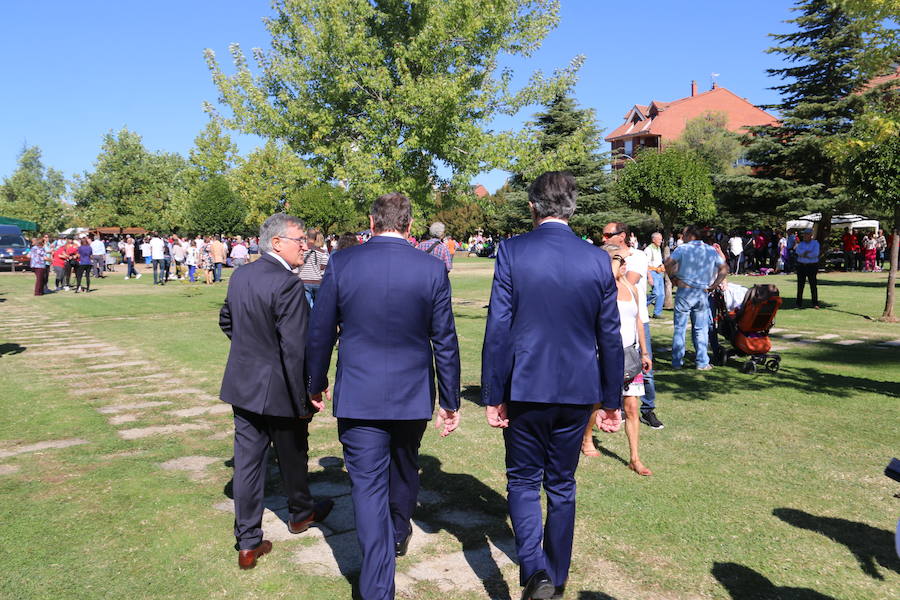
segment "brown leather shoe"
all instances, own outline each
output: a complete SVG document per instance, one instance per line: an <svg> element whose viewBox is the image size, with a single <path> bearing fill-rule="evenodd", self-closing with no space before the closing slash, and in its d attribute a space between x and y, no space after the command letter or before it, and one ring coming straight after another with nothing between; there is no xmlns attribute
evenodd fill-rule
<svg viewBox="0 0 900 600"><path fill-rule="evenodd" d="M298 534L304 532L314 523L323 521L328 515L334 507L334 503L332 499L327 499L315 504L312 512L309 517L300 521L288 521L288 529L291 534Z"/></svg>
<svg viewBox="0 0 900 600"><path fill-rule="evenodd" d="M272 543L267 540L263 540L256 548L252 549L239 551L239 555L238 559L239 567L243 570L251 569L255 567L258 558L268 553L272 550Z"/></svg>

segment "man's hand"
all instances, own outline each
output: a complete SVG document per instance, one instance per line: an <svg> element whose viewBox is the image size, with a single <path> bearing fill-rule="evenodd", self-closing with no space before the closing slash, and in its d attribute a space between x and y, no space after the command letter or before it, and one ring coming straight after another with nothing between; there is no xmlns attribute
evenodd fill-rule
<svg viewBox="0 0 900 600"><path fill-rule="evenodd" d="M310 402L315 410L315 412L320 412L325 409L326 399L330 401L330 396L328 388L327 388L321 392L314 394L310 396Z"/></svg>
<svg viewBox="0 0 900 600"><path fill-rule="evenodd" d="M620 412L616 410L605 409L601 408L598 415L598 425L601 431L608 433L613 433L619 430L622 422Z"/></svg>
<svg viewBox="0 0 900 600"><path fill-rule="evenodd" d="M440 437L445 437L447 436L457 429L460 422L460 412L439 408L435 425L437 429L441 429Z"/></svg>
<svg viewBox="0 0 900 600"><path fill-rule="evenodd" d="M486 406L485 408L486 420L491 427L500 428L508 428L509 422L507 415L507 407L505 403L500 404L495 406Z"/></svg>

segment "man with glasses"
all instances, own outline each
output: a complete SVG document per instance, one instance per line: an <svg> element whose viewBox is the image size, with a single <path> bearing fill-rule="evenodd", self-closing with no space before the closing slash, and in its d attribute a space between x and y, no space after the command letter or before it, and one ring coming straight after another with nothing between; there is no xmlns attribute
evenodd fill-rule
<svg viewBox="0 0 900 600"><path fill-rule="evenodd" d="M653 360L652 345L650 331L650 319L647 307L647 275L650 269L648 256L643 252L632 250L625 243L628 232L628 227L624 223L612 222L604 226L603 234L605 243L615 245L622 249L622 253L625 257L626 273L625 278L638 290L638 310L640 319L643 326L649 358ZM662 429L664 425L655 414L656 393L653 369L644 373L644 394L641 398L641 422L655 429ZM664 296L664 287L661 283L660 290ZM660 313L663 308L660 302Z"/></svg>
<svg viewBox="0 0 900 600"><path fill-rule="evenodd" d="M284 214L274 214L260 228L261 259L235 271L230 279L226 299L220 313L220 327L232 341L220 394L221 399L233 406L235 431L233 493L235 509L235 535L239 552L238 562L241 569L253 569L259 557L272 550L271 541L264 540L261 526L268 446L274 443L289 510L288 531L301 534L313 523L322 521L334 507L331 499L314 503L308 485L308 425L315 411L306 390L305 350L309 313L302 282L296 274L306 245L303 220Z"/></svg>

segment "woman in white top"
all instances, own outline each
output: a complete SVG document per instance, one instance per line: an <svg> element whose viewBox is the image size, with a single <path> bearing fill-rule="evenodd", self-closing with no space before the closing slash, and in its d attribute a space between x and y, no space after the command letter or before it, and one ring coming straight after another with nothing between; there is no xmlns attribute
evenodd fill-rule
<svg viewBox="0 0 900 600"><path fill-rule="evenodd" d="M190 282L194 282L197 265L198 263L199 251L196 240L191 240L185 252L185 263L188 267L188 277Z"/></svg>
<svg viewBox="0 0 900 600"><path fill-rule="evenodd" d="M609 253L612 261L612 269L617 285L617 303L620 315L622 344L625 349L639 344L643 371L651 371L652 365L638 309L637 292L624 276L626 271L625 260L630 250L614 245L607 245L602 248ZM639 415L640 398L644 393L643 374L639 373L623 390L623 402L626 418L625 429L629 444L630 459L627 466L641 476L648 476L652 473L640 460L638 451L639 441ZM593 444L592 430L598 415L600 405L596 404L585 430L581 452L587 456L600 456Z"/></svg>
<svg viewBox="0 0 900 600"><path fill-rule="evenodd" d="M743 240L737 232L734 232L732 236L728 241L729 257L729 266L731 274L737 274L740 272L741 260L741 256L743 252Z"/></svg>

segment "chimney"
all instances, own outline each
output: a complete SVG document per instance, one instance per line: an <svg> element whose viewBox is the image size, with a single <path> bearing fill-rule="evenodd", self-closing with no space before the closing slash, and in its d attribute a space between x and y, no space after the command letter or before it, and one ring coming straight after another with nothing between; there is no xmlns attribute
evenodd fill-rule
<svg viewBox="0 0 900 600"><path fill-rule="evenodd" d="M714 90L717 89L717 82L715 81L712 82L712 88L710 89Z"/></svg>
<svg viewBox="0 0 900 600"><path fill-rule="evenodd" d="M696 80L692 80L691 85L691 95L692 97L697 95L697 84Z"/></svg>

